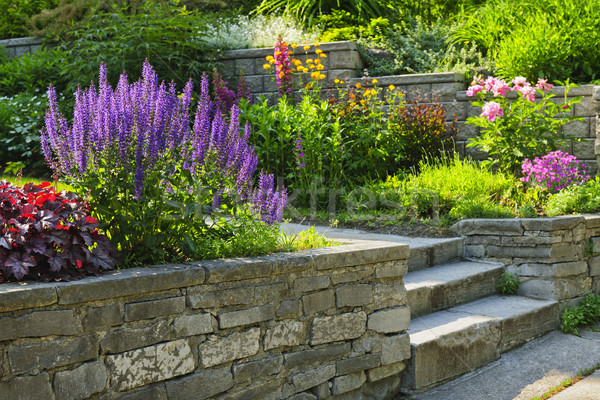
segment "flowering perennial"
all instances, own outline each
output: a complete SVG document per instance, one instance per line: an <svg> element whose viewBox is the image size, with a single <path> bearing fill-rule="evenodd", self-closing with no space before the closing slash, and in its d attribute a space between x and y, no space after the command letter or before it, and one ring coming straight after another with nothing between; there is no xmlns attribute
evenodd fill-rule
<svg viewBox="0 0 600 400"><path fill-rule="evenodd" d="M2 179L0 183L0 282L13 278L19 280L26 278L41 280L67 280L87 274L98 274L100 270L115 268L117 252L107 238L98 231L98 221L90 215L88 205L71 193L56 193L47 181L37 186L31 182L20 188Z"/></svg>
<svg viewBox="0 0 600 400"><path fill-rule="evenodd" d="M587 175L587 166L579 161L576 157L561 151L554 151L540 158L536 158L532 161L525 159L523 163L522 170L524 176L521 181L544 187L553 193L559 192L561 190L572 184L580 184L589 180L591 176Z"/></svg>
<svg viewBox="0 0 600 400"><path fill-rule="evenodd" d="M292 93L292 79L293 75L288 47L287 43L283 41L283 39L280 35L277 40L274 52L274 56L276 69L277 85L279 90L279 94L283 95L284 94L290 96Z"/></svg>

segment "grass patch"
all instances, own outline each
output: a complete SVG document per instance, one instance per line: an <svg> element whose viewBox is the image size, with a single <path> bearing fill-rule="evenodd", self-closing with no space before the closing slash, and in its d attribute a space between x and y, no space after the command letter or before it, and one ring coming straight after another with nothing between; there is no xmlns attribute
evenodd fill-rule
<svg viewBox="0 0 600 400"><path fill-rule="evenodd" d="M55 187L56 191L61 191L65 190L74 192L73 187L63 182L58 181L54 181L51 179L43 179L25 176L21 177L12 175L0 174L0 180L6 180L16 185L21 186L25 185L26 183L30 183L39 184L46 181L51 183L53 187Z"/></svg>
<svg viewBox="0 0 600 400"><path fill-rule="evenodd" d="M573 385L590 375L597 370L600 369L600 362L593 367L580 370L574 378L569 378L565 380L558 385L553 387L550 387L548 391L539 396L533 398L530 400L545 400Z"/></svg>

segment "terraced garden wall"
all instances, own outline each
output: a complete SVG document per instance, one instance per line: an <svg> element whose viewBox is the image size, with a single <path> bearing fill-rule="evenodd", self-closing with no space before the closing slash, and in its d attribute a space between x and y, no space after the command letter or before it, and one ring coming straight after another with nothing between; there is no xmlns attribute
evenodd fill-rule
<svg viewBox="0 0 600 400"><path fill-rule="evenodd" d="M456 147L461 155L468 155L476 159L482 159L487 156L473 148L467 148L466 144L469 139L479 135L479 127L464 124L468 117L481 114L481 109L471 106L472 98L466 96L467 84L464 74L450 72L446 73L418 74L377 77L378 86L386 87L392 84L406 94L406 99L411 100L419 96L426 98L433 96L446 107L450 121L456 119L459 132L456 137ZM584 122L574 121L564 127L566 132L584 140L566 144L562 150L574 155L587 164L592 174L597 172L597 154L595 147L597 132L597 115L600 111L600 87L588 85L571 89L568 93L568 97L583 96L582 102L574 106L574 114L583 118ZM230 83L236 83L241 70L246 78L250 90L255 96L264 95L269 99L276 95L277 89L274 75L263 68L266 55L273 55L273 48L226 51L222 56L223 67L222 72ZM325 79L320 82L325 93L335 88L334 80L339 79L349 82L352 87L360 81L364 67L354 41L339 42L323 43L319 48L328 56L323 60ZM295 51L295 57L305 62L306 58L314 58L314 46L305 54L300 46ZM557 97L557 101L564 101L564 87L555 87L553 92ZM302 87L309 76L296 76L296 88ZM597 150L600 154L600 139ZM296 91L295 95L298 99L300 94Z"/></svg>
<svg viewBox="0 0 600 400"><path fill-rule="evenodd" d="M518 294L540 298L558 300L563 306L591 291L600 293L600 215L586 215L549 218L523 219L483 219L465 220L456 224L453 229L465 239L464 248L465 256L503 262L508 270L519 275L522 282Z"/></svg>
<svg viewBox="0 0 600 400"><path fill-rule="evenodd" d="M407 273L408 245L383 242L359 242L349 245L248 259L231 259L121 270L73 282L55 283L6 283L0 285L0 399L196 399L319 399L346 393L349 398L390 398L398 392L405 360L411 356L409 338L405 331L409 326L410 316L402 277Z"/></svg>
<svg viewBox="0 0 600 400"><path fill-rule="evenodd" d="M11 58L15 58L20 57L28 53L31 53L41 49L44 43L42 38L34 37L24 37L22 38L17 38L0 40L0 47L4 47L7 56Z"/></svg>

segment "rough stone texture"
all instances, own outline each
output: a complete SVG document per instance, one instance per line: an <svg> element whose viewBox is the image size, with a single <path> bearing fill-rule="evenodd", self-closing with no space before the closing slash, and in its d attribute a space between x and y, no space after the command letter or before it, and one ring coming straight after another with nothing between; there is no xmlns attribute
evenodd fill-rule
<svg viewBox="0 0 600 400"><path fill-rule="evenodd" d="M213 317L209 314L194 314L190 315L185 315L175 318L173 322L173 327L175 335L179 337L207 334L214 331L212 323Z"/></svg>
<svg viewBox="0 0 600 400"><path fill-rule="evenodd" d="M87 310L87 313L83 320L83 326L86 331L93 330L98 328L115 326L123 323L123 317L118 304L115 303L104 306L98 307L92 307Z"/></svg>
<svg viewBox="0 0 600 400"><path fill-rule="evenodd" d="M0 287L0 312L6 312L24 309L39 307L56 304L58 300L58 296L56 290L56 284L41 283L33 282L22 282L17 283L3 283Z"/></svg>
<svg viewBox="0 0 600 400"><path fill-rule="evenodd" d="M400 374L406 368L406 364L403 362L398 362L398 363L386 365L368 370L367 373L368 381L373 382L378 381L391 376Z"/></svg>
<svg viewBox="0 0 600 400"><path fill-rule="evenodd" d="M332 391L333 395L337 395L351 391L360 388L366 381L366 376L364 372L360 371L349 375L345 375L336 377L333 381Z"/></svg>
<svg viewBox="0 0 600 400"><path fill-rule="evenodd" d="M116 331L108 332L101 341L102 353L118 353L137 348L152 345L169 339L170 331L169 325L166 321L162 320L147 327L141 328L123 328Z"/></svg>
<svg viewBox="0 0 600 400"><path fill-rule="evenodd" d="M68 338L62 338L28 344L21 345L10 348L8 352L8 358L11 372L18 374L37 368L49 369L86 361L91 360L96 358L98 353L98 342L96 337L92 335L85 335L80 337Z"/></svg>
<svg viewBox="0 0 600 400"><path fill-rule="evenodd" d="M73 335L81 330L81 325L75 318L73 310L57 310L53 311L43 311L35 312L14 318L8 317L0 318L0 341L14 339L20 337L41 337L53 335Z"/></svg>
<svg viewBox="0 0 600 400"><path fill-rule="evenodd" d="M119 397L119 400L168 400L166 389L164 386L154 386L150 388L138 390Z"/></svg>
<svg viewBox="0 0 600 400"><path fill-rule="evenodd" d="M234 379L235 382L242 382L252 380L258 377L262 377L271 375L275 375L279 373L283 364L283 356L278 356L260 360L234 365L233 369Z"/></svg>
<svg viewBox="0 0 600 400"><path fill-rule="evenodd" d="M213 336L207 341L200 344L199 349L201 363L203 367L208 368L225 362L243 358L256 354L259 350L260 328L254 328L244 332L237 332L225 337L221 338Z"/></svg>
<svg viewBox="0 0 600 400"><path fill-rule="evenodd" d="M328 288L330 284L330 278L327 276L316 276L314 277L309 277L299 278L294 281L294 289L302 293L314 291Z"/></svg>
<svg viewBox="0 0 600 400"><path fill-rule="evenodd" d="M192 372L196 366L191 349L187 341L184 339L138 349L115 355L106 356L106 362L111 378L111 385L118 391L122 391L145 385L146 384L161 381Z"/></svg>
<svg viewBox="0 0 600 400"><path fill-rule="evenodd" d="M44 372L34 376L30 376L18 377L8 382L0 382L0 400L43 399L52 399L52 391L48 374Z"/></svg>
<svg viewBox="0 0 600 400"><path fill-rule="evenodd" d="M309 315L335 307L335 296L333 290L326 290L318 292L309 294L302 296L302 300L304 312L305 315Z"/></svg>
<svg viewBox="0 0 600 400"><path fill-rule="evenodd" d="M331 394L330 382L325 382L321 384L316 386L311 390L314 395L320 400L320 399L324 399L332 395Z"/></svg>
<svg viewBox="0 0 600 400"><path fill-rule="evenodd" d="M381 361L381 354L367 354L362 356L351 358L339 361L336 363L337 371L337 375L343 375L350 374L356 372L374 368L380 365Z"/></svg>
<svg viewBox="0 0 600 400"><path fill-rule="evenodd" d="M239 326L250 325L269 320L274 317L274 312L273 307L270 303L265 305L244 310L230 312L219 315L219 326L221 329L225 329Z"/></svg>
<svg viewBox="0 0 600 400"><path fill-rule="evenodd" d="M60 371L55 374L53 384L56 397L65 400L82 400L91 396L92 394L100 392L105 388L108 378L105 364L99 361L83 364L75 369L64 371Z"/></svg>
<svg viewBox="0 0 600 400"><path fill-rule="evenodd" d="M166 384L167 392L169 400L186 400L191 399L200 400L209 398L220 393L222 393L233 387L234 383L232 374L230 368L220 368L216 369L208 369L200 372L177 380L169 381Z"/></svg>
<svg viewBox="0 0 600 400"><path fill-rule="evenodd" d="M158 300L127 304L125 306L125 321L134 321L148 319L182 313L185 308L185 299L184 295L179 297L175 297Z"/></svg>
<svg viewBox="0 0 600 400"><path fill-rule="evenodd" d="M336 289L336 306L340 308L349 306L352 307L362 306L373 302L373 289L371 285L365 284L361 284L359 285L349 285L341 286Z"/></svg>
<svg viewBox="0 0 600 400"><path fill-rule="evenodd" d="M281 318L290 317L296 317L300 314L301 308L301 300L288 300L282 302L276 312L276 316Z"/></svg>
<svg viewBox="0 0 600 400"><path fill-rule="evenodd" d="M370 329L380 333L393 333L405 331L410 325L410 309L407 307L398 307L400 308L382 310L370 315L368 321L368 329Z"/></svg>
<svg viewBox="0 0 600 400"><path fill-rule="evenodd" d="M281 387L284 381L280 380L274 380L276 381L264 382L253 385L236 392L226 394L219 400L245 400L250 399L273 400L277 400L281 399Z"/></svg>
<svg viewBox="0 0 600 400"><path fill-rule="evenodd" d="M361 336L366 330L367 315L362 311L357 313L347 313L335 316L327 317L318 317L313 320L311 339L311 344L315 345L325 343L333 342L350 339L354 339Z"/></svg>
<svg viewBox="0 0 600 400"><path fill-rule="evenodd" d="M290 369L305 368L309 368L317 364L329 362L345 358L350 353L351 349L350 343L342 343L330 345L320 349L310 349L292 353L288 353L284 355L285 363L286 368Z"/></svg>
<svg viewBox="0 0 600 400"><path fill-rule="evenodd" d="M195 289L188 291L188 302L191 308L205 308L218 307L230 305L251 304L254 298L254 288L243 287L234 289L218 291L207 291L204 287L203 290Z"/></svg>
<svg viewBox="0 0 600 400"><path fill-rule="evenodd" d="M404 360L409 359L411 355L410 350L410 338L408 334L403 334L399 335L384 337L382 342L381 357L381 364L383 365L394 364Z"/></svg>
<svg viewBox="0 0 600 400"><path fill-rule="evenodd" d="M266 331L264 339L264 350L268 350L280 347L291 346L297 346L304 342L306 335L306 331L305 324L301 322L292 320L282 322L273 328Z"/></svg>
<svg viewBox="0 0 600 400"><path fill-rule="evenodd" d="M376 267L375 276L378 278L395 278L403 276L408 273L408 267L407 263L389 263L389 264Z"/></svg>
<svg viewBox="0 0 600 400"><path fill-rule="evenodd" d="M336 369L335 365L327 365L322 367L316 368L307 372L297 374L292 377L292 380L296 393L304 391L320 384L327 381L332 378L336 375Z"/></svg>

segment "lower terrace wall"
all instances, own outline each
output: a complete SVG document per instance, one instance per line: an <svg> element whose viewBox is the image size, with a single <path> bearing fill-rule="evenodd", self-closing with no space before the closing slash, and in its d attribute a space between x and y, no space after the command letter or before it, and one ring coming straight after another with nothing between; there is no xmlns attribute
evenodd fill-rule
<svg viewBox="0 0 600 400"><path fill-rule="evenodd" d="M43 47L44 43L43 39L38 37L23 37L21 38L17 38L0 40L0 47L3 47L5 52L9 58L17 58L29 53L32 53L39 50Z"/></svg>
<svg viewBox="0 0 600 400"><path fill-rule="evenodd" d="M509 271L519 275L522 283L519 289L519 294L540 298L557 300L564 306L572 304L574 300L591 291L600 293L600 215L586 215L549 218L521 219L483 219L463 220L453 226L454 231L465 238L464 249L466 257L478 258L505 263Z"/></svg>
<svg viewBox="0 0 600 400"><path fill-rule="evenodd" d="M0 400L38 399L253 399L392 398L399 390L402 372L410 355L409 336L405 333L411 321L402 276L407 273L408 245L383 242L360 242L348 245L247 259L230 259L113 271L102 276L63 283L6 283L0 285Z"/></svg>

